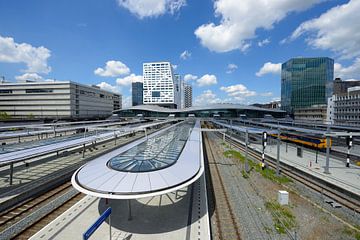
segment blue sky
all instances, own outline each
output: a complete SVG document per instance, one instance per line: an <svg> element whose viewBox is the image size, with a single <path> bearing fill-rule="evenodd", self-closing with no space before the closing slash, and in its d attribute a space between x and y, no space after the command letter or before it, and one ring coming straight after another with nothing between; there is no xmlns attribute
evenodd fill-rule
<svg viewBox="0 0 360 240"><path fill-rule="evenodd" d="M121 92L126 106L130 101L130 83L141 79L143 62L152 61L170 61L176 69L193 87L194 104L201 105L217 102L233 102L244 103L267 102L280 97L280 63L294 57L328 56L335 59L335 75L344 79L360 79L360 1L320 0L214 0L102 0L53 1L39 0L1 0L0 5L0 75L11 81L18 79L45 79L70 80L86 84L99 84L102 88Z"/></svg>

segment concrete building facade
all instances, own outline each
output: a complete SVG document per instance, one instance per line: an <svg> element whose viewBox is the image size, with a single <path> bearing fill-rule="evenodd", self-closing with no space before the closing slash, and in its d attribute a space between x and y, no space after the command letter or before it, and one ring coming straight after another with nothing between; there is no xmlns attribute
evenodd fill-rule
<svg viewBox="0 0 360 240"><path fill-rule="evenodd" d="M360 126L360 86L356 87L348 88L348 92L344 94L337 94L333 96L334 108L334 116L333 118L334 124L340 125L355 126Z"/></svg>
<svg viewBox="0 0 360 240"><path fill-rule="evenodd" d="M177 108L176 95L175 89L176 85L174 79L173 69L170 62L152 62L148 63L143 63L143 104L157 105L169 108Z"/></svg>
<svg viewBox="0 0 360 240"><path fill-rule="evenodd" d="M324 125L327 121L327 105L325 104L321 105L314 105L310 107L302 108L295 109L294 114L294 120L297 121L304 121L309 122L324 123Z"/></svg>
<svg viewBox="0 0 360 240"><path fill-rule="evenodd" d="M334 80L333 89L333 94L346 94L348 90L348 88L353 87L360 86L360 80L348 80L344 81L340 79L342 78L337 78Z"/></svg>
<svg viewBox="0 0 360 240"><path fill-rule="evenodd" d="M32 82L0 83L0 112L16 119L80 119L103 118L111 115L112 111L120 109L122 104L122 100L121 95L105 91L96 86L88 86L69 81L47 81L43 82Z"/></svg>

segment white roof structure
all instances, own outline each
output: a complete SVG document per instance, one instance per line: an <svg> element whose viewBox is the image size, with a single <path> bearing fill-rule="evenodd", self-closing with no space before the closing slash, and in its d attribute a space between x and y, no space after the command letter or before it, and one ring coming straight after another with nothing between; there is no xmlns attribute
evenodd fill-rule
<svg viewBox="0 0 360 240"><path fill-rule="evenodd" d="M59 142L54 142L56 143L50 141L49 144L17 151L0 154L0 166L5 165L16 162L22 161L27 159L44 155L58 151L67 149L82 145L91 143L95 141L100 141L112 138L116 136L119 137L128 134L128 132L139 131L158 125L167 124L176 120L168 120L166 121L161 121L144 125L131 127L120 128L116 131L107 132L96 135L75 139L70 140L66 141L66 140Z"/></svg>
<svg viewBox="0 0 360 240"><path fill-rule="evenodd" d="M81 167L73 174L72 181L73 186L81 192L98 197L116 199L134 199L165 194L180 189L189 185L195 181L203 174L204 168L201 129L200 123L198 120L194 126L186 127L189 123L179 123L175 125L161 130L148 136L148 138L143 138L117 149L96 159Z"/></svg>

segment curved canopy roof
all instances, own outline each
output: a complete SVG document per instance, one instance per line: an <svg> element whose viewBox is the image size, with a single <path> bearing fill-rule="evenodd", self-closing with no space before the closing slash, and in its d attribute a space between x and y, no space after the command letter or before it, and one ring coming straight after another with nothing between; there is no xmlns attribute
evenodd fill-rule
<svg viewBox="0 0 360 240"><path fill-rule="evenodd" d="M170 113L168 114L175 113L199 111L211 110L232 109L251 110L255 110L267 112L277 112L284 113L285 111L274 109L266 109L253 106L244 105L240 104L233 104L225 103L223 104L213 104L205 106L196 106L188 108L182 109L174 109L166 108L155 105L142 105L134 106L127 108L116 110L115 109L114 113L131 110L138 110L149 111L165 113Z"/></svg>
<svg viewBox="0 0 360 240"><path fill-rule="evenodd" d="M190 128L185 126L189 123L179 123L175 125L161 130L148 136L149 139L143 138L121 147L94 160L83 166L75 172L72 178L72 183L75 188L83 193L103 198L122 199L133 199L160 195L180 189L189 185L198 179L202 174L204 170L201 131L200 122L196 121L195 126L193 122ZM177 146L179 141L183 141L182 145ZM123 160L121 156L127 156Z"/></svg>

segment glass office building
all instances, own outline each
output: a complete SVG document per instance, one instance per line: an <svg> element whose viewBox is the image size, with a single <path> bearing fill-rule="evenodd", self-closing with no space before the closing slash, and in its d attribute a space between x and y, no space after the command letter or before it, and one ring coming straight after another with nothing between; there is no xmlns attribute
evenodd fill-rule
<svg viewBox="0 0 360 240"><path fill-rule="evenodd" d="M141 82L133 82L132 85L132 106L142 105L143 103L143 83Z"/></svg>
<svg viewBox="0 0 360 240"><path fill-rule="evenodd" d="M311 107L312 105L327 104L327 99L332 96L333 86L334 64L334 59L324 57L319 57L315 58L293 58L282 64L281 81L281 108L291 114L293 114L295 109L307 107Z"/></svg>

